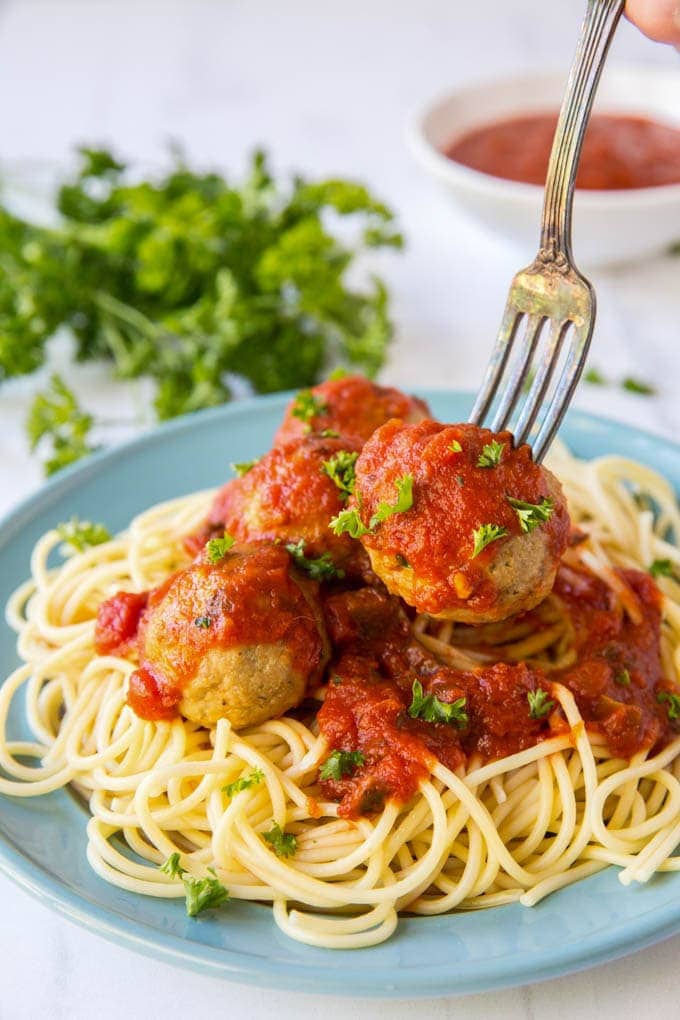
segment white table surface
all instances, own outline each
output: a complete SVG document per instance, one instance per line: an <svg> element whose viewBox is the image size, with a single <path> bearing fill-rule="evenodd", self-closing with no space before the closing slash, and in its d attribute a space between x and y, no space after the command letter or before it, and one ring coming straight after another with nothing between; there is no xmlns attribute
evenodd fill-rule
<svg viewBox="0 0 680 1020"><path fill-rule="evenodd" d="M182 138L191 157L237 170L255 144L265 143L279 168L361 176L398 210L409 244L403 256L381 256L378 267L390 283L399 335L382 378L406 386L450 385L474 387L480 377L512 272L530 258L463 220L414 165L403 145L403 124L410 109L437 92L471 78L532 67L569 66L581 4L578 0L491 0L471 5L458 0L347 0L333 4L319 0L43 0L0 0L0 165L58 163L79 140L113 142L125 155L158 161L167 138ZM69 924L0 876L0 1020L230 1015L250 1018L307 1016L374 1018L388 1012L396 1020L412 1016L543 1020L559 1010L562 1017L627 1020L641 1014L680 1017L680 936L618 962L544 984L472 997L385 1004L279 993L224 983L134 955ZM680 259L661 258L643 265L593 273L601 309L591 362L618 379L630 373L657 384L658 396L644 399L613 388L582 387L577 405L672 436L680 432L678 404ZM34 379L17 381L0 390L0 513L38 486L41 472L26 451L22 423L32 394L45 379L45 370ZM87 406L118 417L132 407L130 392L111 384L98 366L84 366L67 376ZM677 66L678 54L648 42L622 24L610 60ZM122 427L103 436L114 441L131 430Z"/></svg>

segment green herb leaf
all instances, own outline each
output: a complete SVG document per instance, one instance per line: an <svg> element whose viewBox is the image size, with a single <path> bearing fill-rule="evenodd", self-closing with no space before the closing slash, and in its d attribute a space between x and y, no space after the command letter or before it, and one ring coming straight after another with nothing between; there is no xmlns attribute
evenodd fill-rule
<svg viewBox="0 0 680 1020"><path fill-rule="evenodd" d="M449 445L449 450L455 453L462 452L462 446L458 440L454 439Z"/></svg>
<svg viewBox="0 0 680 1020"><path fill-rule="evenodd" d="M201 879L191 875L180 865L180 853L173 853L159 869L171 878L181 878L185 891L186 911L189 916L194 916L206 909L213 909L221 906L229 900L228 890L223 886L217 877L214 869L208 868L210 875Z"/></svg>
<svg viewBox="0 0 680 1020"><path fill-rule="evenodd" d="M322 430L320 434L322 438L340 438L340 433L332 429L328 428L323 430Z"/></svg>
<svg viewBox="0 0 680 1020"><path fill-rule="evenodd" d="M554 706L554 701L549 700L547 692L539 688L534 691L527 691L527 697L530 717L534 719L539 719L547 716Z"/></svg>
<svg viewBox="0 0 680 1020"><path fill-rule="evenodd" d="M339 491L342 499L347 500L353 494L355 483L355 467L359 452L339 451L328 460L323 462L322 470L335 484Z"/></svg>
<svg viewBox="0 0 680 1020"><path fill-rule="evenodd" d="M648 569L649 573L654 577L674 577L674 568L670 559L655 559L650 565Z"/></svg>
<svg viewBox="0 0 680 1020"><path fill-rule="evenodd" d="M455 725L462 728L468 725L469 719L465 710L466 698L461 697L450 703L441 701L432 694L425 696L421 682L415 679L412 686L412 701L408 711L409 715L413 718L418 718L428 722L437 722Z"/></svg>
<svg viewBox="0 0 680 1020"><path fill-rule="evenodd" d="M668 702L668 707L667 712L669 720L674 721L680 719L680 695L666 691L658 692L656 699L658 703Z"/></svg>
<svg viewBox="0 0 680 1020"><path fill-rule="evenodd" d="M593 385L597 385L601 386L606 384L606 379L602 373L598 369L593 367L587 370L584 374L583 378L586 383Z"/></svg>
<svg viewBox="0 0 680 1020"><path fill-rule="evenodd" d="M405 569L412 567L407 558L400 553L395 553L395 559L397 564L400 568Z"/></svg>
<svg viewBox="0 0 680 1020"><path fill-rule="evenodd" d="M233 547L235 540L231 535L225 534L224 536L215 538L208 541L205 546L208 559L211 564L217 564L225 557L229 550Z"/></svg>
<svg viewBox="0 0 680 1020"><path fill-rule="evenodd" d="M345 576L344 571L336 566L328 552L323 553L320 557L308 559L304 554L305 545L302 539L297 544L289 543L285 547L293 559L296 566L313 580L320 581L328 581L336 578L341 579Z"/></svg>
<svg viewBox="0 0 680 1020"><path fill-rule="evenodd" d="M325 780L341 780L344 776L353 774L356 768L365 764L365 756L360 751L353 751L349 752L341 750L334 750L320 767L319 774L320 779Z"/></svg>
<svg viewBox="0 0 680 1020"><path fill-rule="evenodd" d="M69 522L63 522L57 525L56 530L62 542L70 546L77 551L81 552L88 548L110 541L112 537L109 531L103 524L86 521L80 521L77 517L73 517Z"/></svg>
<svg viewBox="0 0 680 1020"><path fill-rule="evenodd" d="M90 444L89 437L94 418L81 409L73 393L58 375L53 374L47 389L36 396L30 408L26 426L31 450L43 445L48 453L44 466L45 471L48 476L95 451L97 447Z"/></svg>
<svg viewBox="0 0 680 1020"><path fill-rule="evenodd" d="M211 627L212 621L209 616L200 616L194 619L194 625L199 628L204 629L208 629Z"/></svg>
<svg viewBox="0 0 680 1020"><path fill-rule="evenodd" d="M640 395L655 395L657 391L655 387L643 381L641 381L632 377L626 377L621 384L624 390Z"/></svg>
<svg viewBox="0 0 680 1020"><path fill-rule="evenodd" d="M474 544L473 551L471 558L475 558L490 544L509 534L506 528L492 523L488 523L482 525L473 531L473 540Z"/></svg>
<svg viewBox="0 0 680 1020"><path fill-rule="evenodd" d="M349 534L351 538L357 539L364 535L369 533L371 529L366 527L362 521L359 512L356 508L346 508L329 522L329 526L335 535L339 535L345 533Z"/></svg>
<svg viewBox="0 0 680 1020"><path fill-rule="evenodd" d="M492 468L496 466L500 463L505 444L494 440L489 444L484 445L477 462L477 466L483 468Z"/></svg>
<svg viewBox="0 0 680 1020"><path fill-rule="evenodd" d="M376 528L378 524L383 522L393 515L406 512L412 508L413 504L413 487L414 481L413 476L409 474L396 479L395 484L397 492L397 501L393 504L389 504L385 502L380 502L370 521L370 529L372 530Z"/></svg>
<svg viewBox="0 0 680 1020"><path fill-rule="evenodd" d="M172 878L180 878L185 874L185 870L180 863L180 854L175 852L160 866L159 870L165 874Z"/></svg>
<svg viewBox="0 0 680 1020"><path fill-rule="evenodd" d="M615 675L614 680L616 684L627 687L631 685L631 678L628 669L624 668L619 672Z"/></svg>
<svg viewBox="0 0 680 1020"><path fill-rule="evenodd" d="M307 425L311 432L311 422L316 417L326 413L329 410L327 404L321 399L314 395L310 389L304 389L299 392L296 397L291 410L292 416L297 418Z"/></svg>
<svg viewBox="0 0 680 1020"><path fill-rule="evenodd" d="M296 837L292 834L283 832L278 823L275 823L270 831L263 834L263 838L267 841L278 857L289 857L295 854L297 847L297 842Z"/></svg>
<svg viewBox="0 0 680 1020"><path fill-rule="evenodd" d="M243 791L261 783L264 778L264 773L260 768L256 768L247 776L243 776L233 782L222 787L222 791L229 797L233 797L237 793Z"/></svg>
<svg viewBox="0 0 680 1020"><path fill-rule="evenodd" d="M31 224L0 206L0 381L36 370L46 361L47 342L60 327L72 333L75 360L104 362L118 379L150 378L155 390L154 409L162 419L229 401L234 375L258 392L314 386L332 357L373 375L382 364L393 332L385 285L377 278L355 286L358 259L366 245L392 247L398 242L390 211L358 183L334 179L312 182L297 178L289 182L275 179L262 152L255 153L244 181L232 183L219 174L193 171L179 152L167 173L145 180L106 150L82 148L78 169L59 191L49 228ZM47 464L53 471L90 451L87 434L89 415L77 420L70 413L65 420L51 420L44 435L58 434ZM352 218L354 230L335 230L338 217Z"/></svg>
<svg viewBox="0 0 680 1020"><path fill-rule="evenodd" d="M248 473L257 463L259 463L260 458L256 458L245 462L232 462L230 466L233 471L237 476L241 477Z"/></svg>
<svg viewBox="0 0 680 1020"><path fill-rule="evenodd" d="M531 504L511 497L507 497L508 502L515 510L518 516L522 532L528 533L532 531L542 523L546 522L550 517L554 510L554 504L552 500L548 498L544 498L540 504Z"/></svg>
<svg viewBox="0 0 680 1020"><path fill-rule="evenodd" d="M229 892L218 879L213 869L209 868L210 876L200 879L192 876L184 875L182 879L185 887L186 907L187 914L192 917L207 909L215 909L225 904L229 899Z"/></svg>

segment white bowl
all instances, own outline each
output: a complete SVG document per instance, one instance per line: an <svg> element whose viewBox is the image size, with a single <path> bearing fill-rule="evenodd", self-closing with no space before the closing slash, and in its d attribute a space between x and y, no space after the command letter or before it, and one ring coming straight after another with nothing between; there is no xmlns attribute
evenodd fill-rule
<svg viewBox="0 0 680 1020"><path fill-rule="evenodd" d="M558 109L566 81L566 73L531 73L494 80L456 90L419 110L408 125L408 142L413 153L426 170L445 186L458 205L481 224L513 241L523 249L528 263L537 250L543 189L537 186L501 179L459 164L444 155L442 149L469 129L513 115ZM656 187L614 191L577 190L574 203L573 249L576 262L587 266L625 262L654 255L680 239L680 183ZM640 114L680 127L680 74L655 68L630 68L606 67L599 88L595 108L600 111Z"/></svg>

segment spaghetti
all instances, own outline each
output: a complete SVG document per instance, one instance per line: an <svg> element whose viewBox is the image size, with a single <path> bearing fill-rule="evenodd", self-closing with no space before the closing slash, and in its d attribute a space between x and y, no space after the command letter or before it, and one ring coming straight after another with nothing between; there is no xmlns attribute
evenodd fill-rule
<svg viewBox="0 0 680 1020"><path fill-rule="evenodd" d="M486 761L476 754L454 771L435 759L415 795L404 805L390 799L371 817L344 817L319 786L319 769L330 750L316 723L286 715L237 732L222 718L212 730L179 717L166 721L143 721L125 703L135 658L95 653L94 630L98 606L118 590L147 591L190 562L182 541L202 526L213 494L204 492L154 507L133 520L126 534L73 555L55 569L48 562L61 539L52 530L35 545L30 580L10 599L8 614L24 664L0 688L0 793L11 796L38 796L71 784L88 801L87 854L91 866L104 880L137 894L169 898L185 896L183 878L159 870L176 853L189 878L216 877L233 898L271 903L276 924L290 937L317 947L354 948L380 943L394 933L401 910L421 915L498 906L515 901L531 906L551 892L613 864L623 884L646 881L657 871L680 870L673 852L680 839L680 736L654 752L642 749L628 758L612 753L604 737L586 726L568 685L554 679L550 689L566 720L565 730L498 760ZM606 583L630 613L636 608L617 568L645 569L656 559L680 568L680 553L670 539L680 532L680 517L672 490L661 477L639 464L615 456L584 463L558 447L550 465L564 484L572 520L585 539L566 553L567 561ZM561 679L573 661L573 635L557 595L539 606L540 627L519 620L474 631L462 625L418 618L413 626L421 642L443 660L465 667L491 661L526 661ZM665 676L675 684L680 673L680 584L670 575L659 579L662 592L661 656ZM33 740L17 741L6 731L9 708L22 691ZM278 856L263 835L274 826L294 836L295 853Z"/></svg>

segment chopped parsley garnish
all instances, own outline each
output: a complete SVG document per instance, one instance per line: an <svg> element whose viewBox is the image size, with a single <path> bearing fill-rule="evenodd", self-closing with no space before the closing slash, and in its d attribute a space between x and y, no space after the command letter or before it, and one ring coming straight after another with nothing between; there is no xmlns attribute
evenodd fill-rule
<svg viewBox="0 0 680 1020"><path fill-rule="evenodd" d="M407 558L400 553L395 553L395 559L398 566L403 569L412 567Z"/></svg>
<svg viewBox="0 0 680 1020"><path fill-rule="evenodd" d="M110 541L112 537L109 531L103 524L86 521L80 521L77 517L73 517L69 522L63 522L57 525L56 530L62 542L70 546L77 551L81 552L88 548Z"/></svg>
<svg viewBox="0 0 680 1020"><path fill-rule="evenodd" d="M473 552L471 558L478 556L489 544L502 538L508 534L507 530L505 527L490 523L482 525L473 531L473 539L474 543Z"/></svg>
<svg viewBox="0 0 680 1020"><path fill-rule="evenodd" d="M380 502L370 521L370 529L372 530L391 516L408 511L413 505L413 486L414 480L412 475L405 475L395 480L395 485L397 492L397 499L395 503L391 504L384 502Z"/></svg>
<svg viewBox="0 0 680 1020"><path fill-rule="evenodd" d="M529 706L529 714L532 719L539 719L545 717L551 711L554 706L554 701L550 700L546 691L539 689L527 692L527 698Z"/></svg>
<svg viewBox="0 0 680 1020"><path fill-rule="evenodd" d="M667 708L668 719L674 721L680 718L680 695L666 691L658 692L656 699L658 703L668 702L668 710Z"/></svg>
<svg viewBox="0 0 680 1020"><path fill-rule="evenodd" d="M369 533L371 529L366 527L362 521L358 509L354 508L345 508L337 516L331 519L329 526L336 535L340 535L344 533L349 534L351 538L357 539Z"/></svg>
<svg viewBox="0 0 680 1020"><path fill-rule="evenodd" d="M231 783L225 785L222 790L228 797L232 797L237 793L245 790L259 784L264 778L264 773L260 768L256 768L247 776L243 776Z"/></svg>
<svg viewBox="0 0 680 1020"><path fill-rule="evenodd" d="M674 577L674 568L672 562L668 559L655 559L650 565L648 569L649 573L655 578L660 577Z"/></svg>
<svg viewBox="0 0 680 1020"><path fill-rule="evenodd" d="M349 374L347 370L341 366L338 366L330 372L327 378L328 381L337 381L347 377Z"/></svg>
<svg viewBox="0 0 680 1020"><path fill-rule="evenodd" d="M584 381L592 385L599 385L601 386L606 384L606 377L596 368L590 368L585 373L583 377Z"/></svg>
<svg viewBox="0 0 680 1020"><path fill-rule="evenodd" d="M330 428L325 428L327 429L322 430L320 434L322 438L340 438L340 433Z"/></svg>
<svg viewBox="0 0 680 1020"><path fill-rule="evenodd" d="M344 776L352 774L356 768L362 766L365 762L365 757L360 751L353 751L349 752L340 750L334 750L320 767L319 774L320 779L325 780L341 780Z"/></svg>
<svg viewBox="0 0 680 1020"><path fill-rule="evenodd" d="M296 566L313 580L320 581L325 581L337 578L342 579L345 575L343 570L336 567L328 551L316 558L307 558L304 553L305 545L301 539L297 544L289 543L285 547L293 559Z"/></svg>
<svg viewBox="0 0 680 1020"><path fill-rule="evenodd" d="M297 847L297 841L294 835L283 831L278 823L274 823L272 829L262 835L264 839L271 847L278 857L289 857L295 854Z"/></svg>
<svg viewBox="0 0 680 1020"><path fill-rule="evenodd" d="M341 450L336 453L328 460L323 462L322 471L333 481L340 492L341 497L345 502L353 492L355 483L355 466L359 453Z"/></svg>
<svg viewBox="0 0 680 1020"><path fill-rule="evenodd" d="M505 447L505 443L500 443L494 440L492 442L483 446L482 452L479 457L477 462L477 466L483 468L492 468L496 466L500 463L503 451Z"/></svg>
<svg viewBox="0 0 680 1020"><path fill-rule="evenodd" d="M259 462L260 458L255 458L245 462L232 462L230 466L234 473L240 477L244 476L246 474Z"/></svg>
<svg viewBox="0 0 680 1020"><path fill-rule="evenodd" d="M624 668L619 672L615 675L614 680L616 684L627 687L631 685L631 678L628 669Z"/></svg>
<svg viewBox="0 0 680 1020"><path fill-rule="evenodd" d="M462 446L458 440L454 439L449 445L449 450L455 453L462 452Z"/></svg>
<svg viewBox="0 0 680 1020"><path fill-rule="evenodd" d="M52 374L48 388L36 396L31 405L26 425L31 452L39 446L48 454L44 464L45 473L49 475L95 451L97 447L90 444L89 435L94 423L92 416L81 409L74 394L57 374ZM8 336L3 336L3 343L0 347L0 382L3 377L3 352L10 342ZM10 326L5 332L12 331ZM3 299L0 294L0 306Z"/></svg>
<svg viewBox="0 0 680 1020"><path fill-rule="evenodd" d="M412 701L409 707L408 712L411 717L421 719L427 722L436 722L452 724L462 728L468 725L469 719L465 710L466 698L461 697L450 703L441 701L432 694L425 696L421 682L415 679L412 686Z"/></svg>
<svg viewBox="0 0 680 1020"><path fill-rule="evenodd" d="M554 502L548 498L544 498L540 504L532 504L511 497L507 497L509 503L517 513L522 531L528 533L532 531L542 523L546 522L552 514L554 509Z"/></svg>
<svg viewBox="0 0 680 1020"><path fill-rule="evenodd" d="M626 377L621 384L621 385L624 390L640 395L655 395L657 391L655 387L650 384L632 377Z"/></svg>
<svg viewBox="0 0 680 1020"><path fill-rule="evenodd" d="M335 685L341 685L343 681L341 677L335 674L332 678L332 683Z"/></svg>
<svg viewBox="0 0 680 1020"><path fill-rule="evenodd" d="M297 395L291 409L292 416L297 418L303 422L307 427L307 431L311 431L311 423L314 418L328 411L328 406L323 400L314 395L310 389L303 389Z"/></svg>
<svg viewBox="0 0 680 1020"><path fill-rule="evenodd" d="M206 909L213 909L221 906L229 900L229 893L216 876L214 869L208 868L210 876L200 879L188 874L185 869L180 865L180 853L173 853L159 869L171 878L180 878L184 884L187 915L192 917Z"/></svg>
<svg viewBox="0 0 680 1020"><path fill-rule="evenodd" d="M206 548L208 559L211 564L217 564L225 557L227 553L233 546L235 541L233 537L226 533L224 536L209 540L206 544Z"/></svg>
<svg viewBox="0 0 680 1020"><path fill-rule="evenodd" d="M210 629L212 622L211 617L204 615L205 616L200 616L194 619L194 625L199 628L204 629Z"/></svg>

